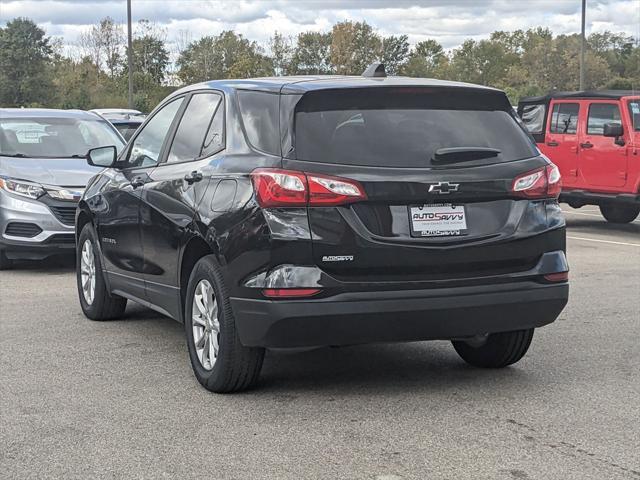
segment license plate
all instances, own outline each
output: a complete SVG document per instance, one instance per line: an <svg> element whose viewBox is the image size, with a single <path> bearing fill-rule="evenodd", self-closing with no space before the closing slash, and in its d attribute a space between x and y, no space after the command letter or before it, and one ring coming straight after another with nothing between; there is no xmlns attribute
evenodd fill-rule
<svg viewBox="0 0 640 480"><path fill-rule="evenodd" d="M432 205L411 206L409 207L411 235L415 237L452 236L465 235L467 228L466 216L464 206L460 205L446 204L430 204Z"/></svg>

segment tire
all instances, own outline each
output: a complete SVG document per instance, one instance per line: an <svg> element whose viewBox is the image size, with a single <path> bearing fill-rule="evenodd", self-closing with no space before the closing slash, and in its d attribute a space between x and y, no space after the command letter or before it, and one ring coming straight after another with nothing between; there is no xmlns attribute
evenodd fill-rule
<svg viewBox="0 0 640 480"><path fill-rule="evenodd" d="M599 206L601 213L606 220L611 223L622 224L629 223L635 220L640 213L640 206L626 206L605 204Z"/></svg>
<svg viewBox="0 0 640 480"><path fill-rule="evenodd" d="M502 368L517 362L525 355L531 343L535 329L529 329L519 331L505 332L490 334L487 339L482 345L475 347L464 341L453 341L453 346L462 359L471 365L484 368Z"/></svg>
<svg viewBox="0 0 640 480"><path fill-rule="evenodd" d="M256 383L263 363L264 349L244 346L240 343L231 306L220 267L212 254L199 260L194 267L189 280L185 302L185 330L189 355L194 373L200 384L208 390L218 393L228 393L248 389ZM196 299L195 309L193 299L197 296L200 300ZM215 348L216 342L218 346L217 355Z"/></svg>
<svg viewBox="0 0 640 480"><path fill-rule="evenodd" d="M11 259L7 258L6 254L1 250L0 251L0 271L2 270L6 270L11 269L13 265L13 261Z"/></svg>
<svg viewBox="0 0 640 480"><path fill-rule="evenodd" d="M89 319L98 321L115 319L122 316L126 308L127 300L118 296L112 295L108 292L104 277L101 260L97 246L97 238L90 222L84 226L80 234L76 250L76 270L77 286L81 307L83 312ZM83 278L83 273L87 274L86 263L83 263L83 249L89 241L89 249L93 255L93 275L94 281L92 298L88 298L83 288L83 281L86 280L86 276Z"/></svg>

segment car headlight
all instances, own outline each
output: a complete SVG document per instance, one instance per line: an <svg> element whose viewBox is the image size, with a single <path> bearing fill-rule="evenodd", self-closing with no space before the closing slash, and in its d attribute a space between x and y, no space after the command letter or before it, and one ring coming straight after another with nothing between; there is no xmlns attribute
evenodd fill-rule
<svg viewBox="0 0 640 480"><path fill-rule="evenodd" d="M47 194L51 197L58 200L69 201L79 201L82 196L84 192L84 189L78 189L74 190L66 189L46 188Z"/></svg>
<svg viewBox="0 0 640 480"><path fill-rule="evenodd" d="M20 180L16 180L8 178L0 178L0 188L12 193L33 199L37 199L46 193L43 187L39 184Z"/></svg>

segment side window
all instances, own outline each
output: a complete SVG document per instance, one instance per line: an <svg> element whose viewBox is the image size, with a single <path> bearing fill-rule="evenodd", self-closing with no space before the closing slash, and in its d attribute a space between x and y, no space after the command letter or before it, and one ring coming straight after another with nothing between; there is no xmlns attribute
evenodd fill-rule
<svg viewBox="0 0 640 480"><path fill-rule="evenodd" d="M621 123L621 117L619 108L617 104L592 103L589 108L587 129L587 133L591 135L603 135L604 131L604 125L608 123Z"/></svg>
<svg viewBox="0 0 640 480"><path fill-rule="evenodd" d="M128 167L145 167L152 166L158 163L159 158L163 143L167 134L170 129L175 116L183 101L183 98L179 98L166 105L153 116L136 137L132 145L128 160Z"/></svg>
<svg viewBox="0 0 640 480"><path fill-rule="evenodd" d="M223 149L225 145L224 130L225 111L222 100L218 105L210 126L205 137L201 154L202 157L211 155Z"/></svg>
<svg viewBox="0 0 640 480"><path fill-rule="evenodd" d="M256 149L275 155L281 155L279 127L279 95L264 92L254 91L245 91L239 90L238 95L239 105L242 118L249 142Z"/></svg>
<svg viewBox="0 0 640 480"><path fill-rule="evenodd" d="M221 96L216 93L199 93L192 96L179 124L168 155L167 162L172 163L193 160L202 156L203 152L203 143L206 143L205 135L208 136L209 131L214 119L214 115L217 110L222 110L219 106L221 103ZM221 143L221 136L217 140Z"/></svg>
<svg viewBox="0 0 640 480"><path fill-rule="evenodd" d="M579 104L575 103L556 103L553 108L550 129L550 133L563 134L576 134L577 130L579 110Z"/></svg>
<svg viewBox="0 0 640 480"><path fill-rule="evenodd" d="M538 104L536 105L525 105L522 110L522 120L528 131L533 134L539 134L543 133L544 118L546 111L545 104Z"/></svg>

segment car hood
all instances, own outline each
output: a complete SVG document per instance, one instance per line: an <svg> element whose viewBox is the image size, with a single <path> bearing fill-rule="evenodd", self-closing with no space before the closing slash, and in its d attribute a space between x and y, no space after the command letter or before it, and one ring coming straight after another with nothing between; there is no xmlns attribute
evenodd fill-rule
<svg viewBox="0 0 640 480"><path fill-rule="evenodd" d="M5 176L30 181L47 185L63 186L70 187L85 187L90 178L102 170L102 167L95 167L88 165L85 159L81 158L16 158L0 156L0 176Z"/></svg>

